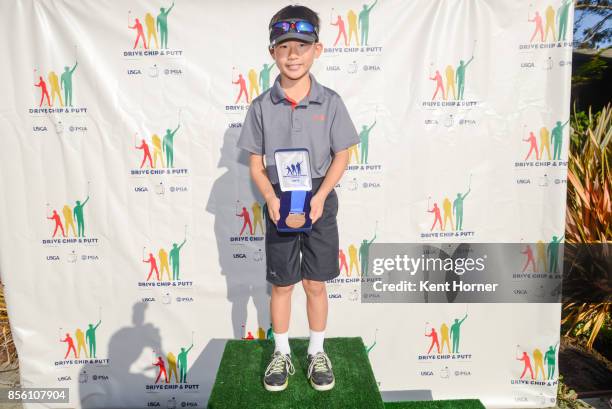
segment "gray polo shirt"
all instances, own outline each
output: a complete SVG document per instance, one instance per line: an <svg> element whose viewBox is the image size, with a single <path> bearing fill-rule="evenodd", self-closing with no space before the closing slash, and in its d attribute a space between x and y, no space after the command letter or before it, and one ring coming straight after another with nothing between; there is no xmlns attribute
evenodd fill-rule
<svg viewBox="0 0 612 409"><path fill-rule="evenodd" d="M276 78L273 86L252 101L245 118L237 146L255 154L265 155L266 169L271 183L279 183L273 154L277 149L298 148L307 148L310 155L312 178L324 177L336 152L346 149L360 142L358 134L346 107L339 94L317 82L313 74L309 73L311 84L310 92L299 104L287 98L280 84L280 73Z"/></svg>

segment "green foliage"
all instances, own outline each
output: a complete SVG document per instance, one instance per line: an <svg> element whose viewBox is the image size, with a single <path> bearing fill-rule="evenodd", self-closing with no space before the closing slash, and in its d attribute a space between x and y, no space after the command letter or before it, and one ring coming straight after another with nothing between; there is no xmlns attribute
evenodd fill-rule
<svg viewBox="0 0 612 409"><path fill-rule="evenodd" d="M562 409L571 409L590 408L591 406L585 403L578 399L577 394L574 390L569 388L567 385L562 382L563 376L559 375L559 382L557 394L557 408Z"/></svg>
<svg viewBox="0 0 612 409"><path fill-rule="evenodd" d="M574 86L583 84L589 82L593 80L599 80L603 79L603 75L606 70L608 66L607 62L601 57L601 53L605 50L602 49L596 54L587 62L579 66L573 74L572 77L572 85Z"/></svg>

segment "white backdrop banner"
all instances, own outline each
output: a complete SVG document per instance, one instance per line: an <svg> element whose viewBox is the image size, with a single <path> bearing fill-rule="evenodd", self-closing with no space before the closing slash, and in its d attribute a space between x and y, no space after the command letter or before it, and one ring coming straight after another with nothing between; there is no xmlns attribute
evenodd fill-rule
<svg viewBox="0 0 612 409"><path fill-rule="evenodd" d="M24 0L1 2L2 96L0 103L0 189L0 264L24 387L69 387L71 407L206 406L225 339L265 338L270 325L262 214L263 201L249 178L247 156L235 147L250 100L267 91L279 72L267 51L267 23L284 2L165 0L130 1ZM556 393L560 311L559 303L448 304L367 304L360 301L360 282L368 277L366 258L371 243L534 243L532 257L545 265L547 248L564 237L573 10L570 0L520 1L335 0L307 2L319 14L324 51L312 68L317 80L342 95L362 141L351 149L350 165L338 185L341 275L328 284L330 307L327 336L362 336L381 392L408 391L408 396L425 399L479 398L490 408L553 406ZM290 337L308 336L303 290L295 291ZM27 404L28 408L66 406Z"/></svg>

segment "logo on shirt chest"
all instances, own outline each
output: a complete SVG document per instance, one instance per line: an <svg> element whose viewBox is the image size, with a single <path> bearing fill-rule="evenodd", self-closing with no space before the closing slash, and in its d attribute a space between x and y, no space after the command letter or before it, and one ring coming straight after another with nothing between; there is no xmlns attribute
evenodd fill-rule
<svg viewBox="0 0 612 409"><path fill-rule="evenodd" d="M325 114L313 114L312 117L313 122L321 122L325 121L326 117Z"/></svg>

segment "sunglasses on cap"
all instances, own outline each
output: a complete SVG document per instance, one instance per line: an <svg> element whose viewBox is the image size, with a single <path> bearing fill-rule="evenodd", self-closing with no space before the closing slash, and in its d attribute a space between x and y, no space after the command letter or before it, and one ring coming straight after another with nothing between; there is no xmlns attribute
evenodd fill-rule
<svg viewBox="0 0 612 409"><path fill-rule="evenodd" d="M279 36L290 32L294 32L304 34L311 34L318 38L317 32L313 24L305 20L286 20L282 21L279 21L273 24L270 28L270 35L272 39Z"/></svg>

